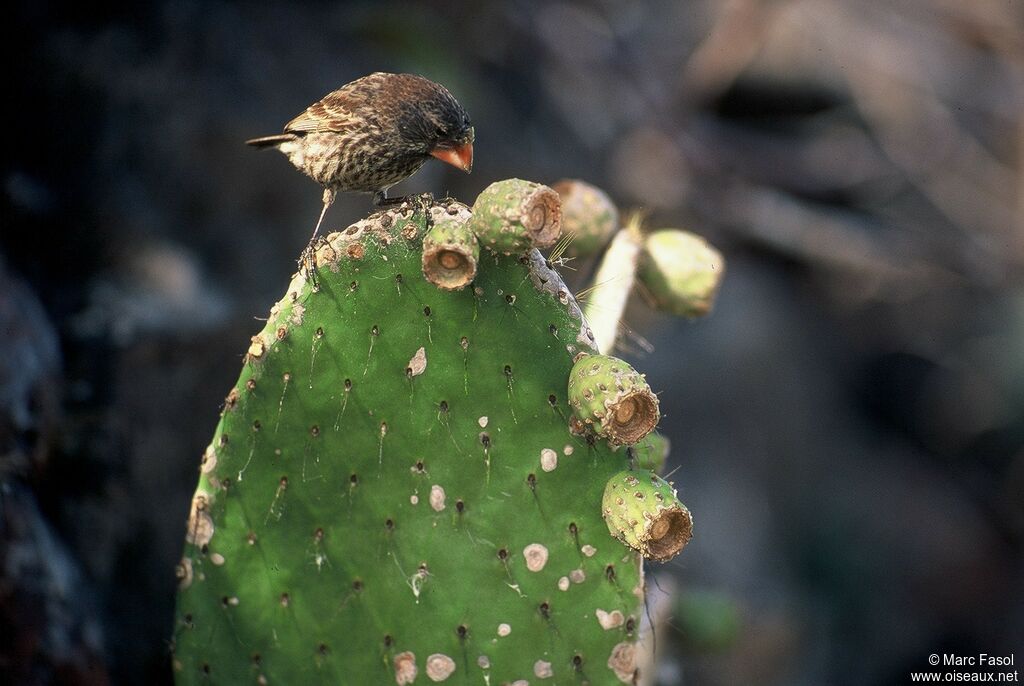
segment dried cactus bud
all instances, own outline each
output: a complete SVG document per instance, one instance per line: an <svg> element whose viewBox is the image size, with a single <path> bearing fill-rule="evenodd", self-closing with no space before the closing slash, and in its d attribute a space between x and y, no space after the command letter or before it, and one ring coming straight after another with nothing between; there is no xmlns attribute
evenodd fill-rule
<svg viewBox="0 0 1024 686"><path fill-rule="evenodd" d="M603 355L584 355L577 360L571 371L568 386L568 397L576 418L592 429L598 436L605 437L612 445L628 445L637 443L653 430L659 420L658 399L650 389L643 376L627 363L617 358Z"/></svg>
<svg viewBox="0 0 1024 686"><path fill-rule="evenodd" d="M423 240L422 269L424 277L439 288L446 290L460 290L473 281L477 272L479 253L479 245L468 224L469 212L466 210L452 215L445 211L432 213L433 225Z"/></svg>
<svg viewBox="0 0 1024 686"><path fill-rule="evenodd" d="M662 471L670 451L670 443L668 438L657 431L653 431L631 447L634 460L637 468L658 473Z"/></svg>
<svg viewBox="0 0 1024 686"><path fill-rule="evenodd" d="M510 179L490 184L477 198L473 206L473 217L470 222L470 226L482 245L492 251L506 255L524 253L532 247L543 248L553 245L558 239L561 229L561 204L558 194L550 188L541 184L517 179Z"/></svg>
<svg viewBox="0 0 1024 686"><path fill-rule="evenodd" d="M702 237L680 230L666 229L650 233L645 240L644 253L639 272L639 277L651 295L658 309L681 316L694 317L703 315L710 311L725 268L724 259L720 252L706 242Z"/></svg>
<svg viewBox="0 0 1024 686"><path fill-rule="evenodd" d="M619 225L619 212L609 196L600 189L583 181L574 179L565 179L554 184L553 189L560 195L562 206L563 233L573 238L566 250L567 255L580 257L587 257L596 253L606 244Z"/></svg>
<svg viewBox="0 0 1024 686"><path fill-rule="evenodd" d="M692 518L689 511L678 498L670 483L649 472L635 471L622 471L608 481L603 495L602 513L611 534L647 559L665 562L676 556L692 538Z"/></svg>

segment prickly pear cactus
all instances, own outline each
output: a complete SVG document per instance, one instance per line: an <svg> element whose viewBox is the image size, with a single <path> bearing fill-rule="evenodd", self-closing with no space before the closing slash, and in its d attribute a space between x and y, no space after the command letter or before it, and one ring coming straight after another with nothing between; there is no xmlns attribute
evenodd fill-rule
<svg viewBox="0 0 1024 686"><path fill-rule="evenodd" d="M316 251L315 281L298 274L249 348L240 378L228 396L211 444L205 453L188 523L174 636L174 667L178 684L403 684L445 682L454 684L635 683L643 591L641 555L613 537L602 515L602 498L609 479L630 466L629 449L615 448L574 415L567 396L571 369L582 354L597 352L575 301L540 253L530 248L505 256L509 229L539 220L523 198L484 193L495 236L473 236L470 209L456 202L409 206L378 213L322 240ZM559 220L547 204L541 221ZM476 250L496 241L502 251Z"/></svg>

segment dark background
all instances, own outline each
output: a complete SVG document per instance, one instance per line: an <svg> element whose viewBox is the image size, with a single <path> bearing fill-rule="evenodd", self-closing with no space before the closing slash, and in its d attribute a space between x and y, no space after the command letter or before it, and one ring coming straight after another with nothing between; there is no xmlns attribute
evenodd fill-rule
<svg viewBox="0 0 1024 686"><path fill-rule="evenodd" d="M327 91L374 70L419 72L446 84L472 115L477 133L475 169L469 177L434 162L396 190L448 192L468 202L491 181L515 175L543 182L576 176L603 186L624 209L646 208L650 227L677 226L704 233L727 255L728 271L716 310L708 319L685 323L631 308L625 351L660 391L676 484L696 519L696 539L678 559L653 571L679 593L672 624L659 635L662 684L905 684L933 652L1009 654L1024 661L1024 282L1024 4L1011 0L727 0L533 3L457 1L441 3L119 3L73 10L48 2L9 5L4 24L6 120L0 194L0 673L15 683L166 683L177 561L198 463L251 335L280 293L319 211L320 190L278 155L246 149L243 139L272 132ZM367 197L339 198L325 226L341 227L370 210Z"/></svg>

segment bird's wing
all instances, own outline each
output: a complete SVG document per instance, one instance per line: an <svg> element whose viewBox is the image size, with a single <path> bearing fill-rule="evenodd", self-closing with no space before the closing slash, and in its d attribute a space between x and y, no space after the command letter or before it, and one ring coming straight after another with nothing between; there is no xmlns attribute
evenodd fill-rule
<svg viewBox="0 0 1024 686"><path fill-rule="evenodd" d="M308 108L284 127L284 132L300 132L304 133L319 132L343 132L358 125L358 119L353 112L355 104L344 88L330 94Z"/></svg>

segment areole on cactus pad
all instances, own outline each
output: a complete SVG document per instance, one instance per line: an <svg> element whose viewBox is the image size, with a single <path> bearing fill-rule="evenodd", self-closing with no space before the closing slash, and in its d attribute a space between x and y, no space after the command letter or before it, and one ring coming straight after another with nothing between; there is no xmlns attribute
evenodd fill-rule
<svg viewBox="0 0 1024 686"><path fill-rule="evenodd" d="M611 414L630 426L634 413L658 413L641 376L622 361L599 356L579 308L555 270L532 245L531 233L549 245L559 197L545 187L513 180L483 196L484 218L458 202L414 203L377 213L323 239L316 248L316 284L297 274L252 342L201 466L186 535L174 636L174 666L178 683L335 684L413 684L636 683L644 587L641 555L601 512L606 484L629 465L629 451L611 444L640 440L603 430L570 403L570 375L577 357L611 366L627 397L645 399Z"/></svg>

